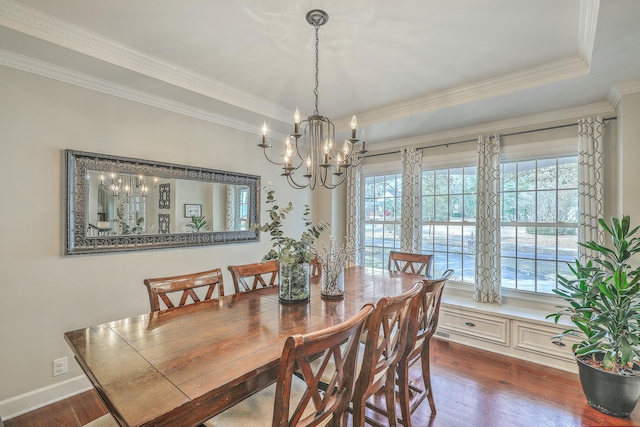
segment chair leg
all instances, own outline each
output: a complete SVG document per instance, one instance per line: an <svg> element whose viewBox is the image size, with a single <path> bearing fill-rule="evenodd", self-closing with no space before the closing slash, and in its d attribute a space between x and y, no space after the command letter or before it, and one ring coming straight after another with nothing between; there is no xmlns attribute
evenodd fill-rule
<svg viewBox="0 0 640 427"><path fill-rule="evenodd" d="M398 378L398 399L400 404L402 423L404 427L411 427L410 394L408 372L408 360L404 360L399 363L397 368Z"/></svg>
<svg viewBox="0 0 640 427"><path fill-rule="evenodd" d="M428 399L431 410L431 417L434 417L436 414L436 408L433 396L430 377L430 360L429 343L428 341L424 343L423 348L421 355L422 372L424 385L426 394Z"/></svg>
<svg viewBox="0 0 640 427"><path fill-rule="evenodd" d="M396 405L395 390L395 369L389 368L387 372L387 377L385 383L385 394L387 410L387 415L390 427L396 427L397 425ZM354 421L354 426L356 425Z"/></svg>
<svg viewBox="0 0 640 427"><path fill-rule="evenodd" d="M353 399L353 410L352 408L353 425L354 427L358 426L360 427L365 425L365 404L364 399Z"/></svg>

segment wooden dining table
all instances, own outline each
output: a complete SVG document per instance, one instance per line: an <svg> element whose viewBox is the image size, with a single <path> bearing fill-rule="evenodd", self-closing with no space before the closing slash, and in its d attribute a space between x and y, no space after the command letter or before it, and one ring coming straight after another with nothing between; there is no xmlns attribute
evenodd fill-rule
<svg viewBox="0 0 640 427"><path fill-rule="evenodd" d="M275 381L281 352L286 339L293 334L303 334L337 324L356 314L365 303L378 301L381 297L399 294L410 289L413 284L425 276L361 267L345 268L345 297L340 300L321 299L318 278L312 279L310 300L304 303L284 304L279 301L277 287L264 288L254 291L234 294L185 306L132 317L64 333L65 338L80 365L119 424L123 426L196 426Z"/></svg>

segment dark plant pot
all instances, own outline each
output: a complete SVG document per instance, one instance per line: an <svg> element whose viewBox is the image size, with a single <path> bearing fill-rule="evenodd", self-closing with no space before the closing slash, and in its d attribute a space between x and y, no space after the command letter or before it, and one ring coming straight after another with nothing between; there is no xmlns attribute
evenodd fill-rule
<svg viewBox="0 0 640 427"><path fill-rule="evenodd" d="M601 370L584 362L580 358L576 358L579 369L579 374L583 391L590 406L606 414L617 417L622 418L628 417L635 407L640 397L640 376L629 376L621 375ZM640 370L640 368L636 365L633 370Z"/></svg>

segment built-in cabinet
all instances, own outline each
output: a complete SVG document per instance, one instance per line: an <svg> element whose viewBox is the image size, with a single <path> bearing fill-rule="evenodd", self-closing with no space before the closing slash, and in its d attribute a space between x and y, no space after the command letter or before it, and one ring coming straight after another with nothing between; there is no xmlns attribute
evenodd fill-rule
<svg viewBox="0 0 640 427"><path fill-rule="evenodd" d="M577 366L570 349L575 340L565 338L561 344L551 337L569 328L567 324L556 325L550 320L545 319L546 311L474 303L454 298L443 297L436 337L493 352L530 361L571 372L577 372Z"/></svg>

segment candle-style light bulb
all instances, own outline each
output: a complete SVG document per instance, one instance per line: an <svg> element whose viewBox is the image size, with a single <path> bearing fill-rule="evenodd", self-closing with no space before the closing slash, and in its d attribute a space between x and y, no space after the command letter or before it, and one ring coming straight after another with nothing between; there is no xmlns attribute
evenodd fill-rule
<svg viewBox="0 0 640 427"><path fill-rule="evenodd" d="M101 174L100 179L100 184L103 185L104 185L104 174Z"/></svg>
<svg viewBox="0 0 640 427"><path fill-rule="evenodd" d="M363 153L366 153L365 142L366 144L366 137L365 132L363 129L361 132L361 141L362 145L361 150Z"/></svg>
<svg viewBox="0 0 640 427"><path fill-rule="evenodd" d="M294 134L296 137L297 138L301 136L299 132L300 118L301 120L299 108L297 106L296 109L294 113Z"/></svg>
<svg viewBox="0 0 640 427"><path fill-rule="evenodd" d="M356 140L357 117L354 115L351 120L351 138Z"/></svg>
<svg viewBox="0 0 640 427"><path fill-rule="evenodd" d="M285 140L285 156L290 158L292 155L292 151L290 137L286 137Z"/></svg>
<svg viewBox="0 0 640 427"><path fill-rule="evenodd" d="M325 140L324 149L324 164L328 164L328 142L329 141Z"/></svg>
<svg viewBox="0 0 640 427"><path fill-rule="evenodd" d="M263 121L263 125L261 131L262 131L262 135L266 137L268 129L266 124L266 120L264 123Z"/></svg>
<svg viewBox="0 0 640 427"><path fill-rule="evenodd" d="M309 155L306 160L307 170L307 174L310 174L311 163L311 159Z"/></svg>

